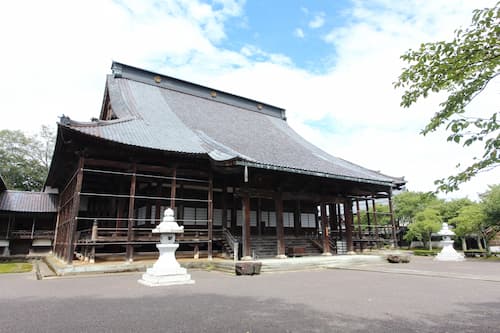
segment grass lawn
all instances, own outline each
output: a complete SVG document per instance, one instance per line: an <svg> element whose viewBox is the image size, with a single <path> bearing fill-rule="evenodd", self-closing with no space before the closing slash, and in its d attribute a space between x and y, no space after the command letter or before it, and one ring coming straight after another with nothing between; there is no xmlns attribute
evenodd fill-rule
<svg viewBox="0 0 500 333"><path fill-rule="evenodd" d="M0 274L7 273L18 273L29 272L32 270L32 266L33 267L31 263L19 262L21 263L0 263Z"/></svg>

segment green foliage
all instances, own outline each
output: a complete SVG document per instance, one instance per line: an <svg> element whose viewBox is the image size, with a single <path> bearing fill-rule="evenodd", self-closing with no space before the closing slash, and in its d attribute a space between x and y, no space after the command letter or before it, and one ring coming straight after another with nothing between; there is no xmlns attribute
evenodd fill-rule
<svg viewBox="0 0 500 333"><path fill-rule="evenodd" d="M409 226L407 231L404 237L405 240L410 241L415 240L422 241L425 247L428 243L430 247L431 237L432 233L439 231L441 227L442 219L439 213L436 209L428 207L422 211L417 213L414 220Z"/></svg>
<svg viewBox="0 0 500 333"><path fill-rule="evenodd" d="M46 126L42 126L40 133L34 136L29 136L18 130L0 130L0 173L10 189L33 191L41 190L48 172L55 139L53 132Z"/></svg>
<svg viewBox="0 0 500 333"><path fill-rule="evenodd" d="M485 218L485 223L489 226L495 226L500 227L500 184L495 185L490 185L489 190L480 196L482 201Z"/></svg>
<svg viewBox="0 0 500 333"><path fill-rule="evenodd" d="M32 264L28 263L0 263L0 274L9 273L19 273L30 272L32 269Z"/></svg>
<svg viewBox="0 0 500 333"><path fill-rule="evenodd" d="M440 251L441 250L432 250L420 249L416 249L412 251L415 256L433 256L437 255Z"/></svg>
<svg viewBox="0 0 500 333"><path fill-rule="evenodd" d="M404 88L401 106L407 108L422 98L426 98L431 93L446 92L448 96L446 100L440 104L440 108L421 132L425 135L444 126L449 133L448 140L460 144L466 147L477 142L483 142L483 156L475 158L475 161L457 174L436 181L439 190L449 192L458 189L460 184L469 180L479 172L496 167L500 164L500 113L494 109L490 117L483 118L466 116L466 107L474 98L484 90L491 80L500 75L500 1L494 7L474 11L471 25L466 30L460 29L455 31L455 37L451 42L443 41L422 44L418 50L410 50L400 57L411 66L404 69L394 86Z"/></svg>
<svg viewBox="0 0 500 333"><path fill-rule="evenodd" d="M454 230L457 236L462 237L473 234L477 235L481 234L484 227L485 215L482 208L480 204L475 203L461 208L457 216L449 221L457 227Z"/></svg>
<svg viewBox="0 0 500 333"><path fill-rule="evenodd" d="M405 225L413 221L417 213L423 211L427 207L438 202L437 197L433 193L415 192L407 191L399 194L394 197L394 211L395 217L399 220L401 224Z"/></svg>

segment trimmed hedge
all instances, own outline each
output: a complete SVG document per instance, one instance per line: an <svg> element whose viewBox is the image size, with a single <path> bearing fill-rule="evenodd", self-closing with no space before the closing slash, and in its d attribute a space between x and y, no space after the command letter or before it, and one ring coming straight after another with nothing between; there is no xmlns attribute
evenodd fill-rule
<svg viewBox="0 0 500 333"><path fill-rule="evenodd" d="M439 249L437 250L431 250L417 249L412 251L415 256L433 256L437 255L440 251Z"/></svg>

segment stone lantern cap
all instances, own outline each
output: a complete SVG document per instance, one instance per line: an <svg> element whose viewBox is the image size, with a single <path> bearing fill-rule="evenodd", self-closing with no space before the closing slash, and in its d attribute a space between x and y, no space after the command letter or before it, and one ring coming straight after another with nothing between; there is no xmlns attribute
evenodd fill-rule
<svg viewBox="0 0 500 333"><path fill-rule="evenodd" d="M442 228L437 234L441 236L453 236L456 234L451 230L450 230L447 223L442 223Z"/></svg>
<svg viewBox="0 0 500 333"><path fill-rule="evenodd" d="M174 212L172 208L167 208L164 213L164 216L162 222L151 232L156 233L182 233L184 232L184 228L183 226L179 226L175 220L174 216Z"/></svg>

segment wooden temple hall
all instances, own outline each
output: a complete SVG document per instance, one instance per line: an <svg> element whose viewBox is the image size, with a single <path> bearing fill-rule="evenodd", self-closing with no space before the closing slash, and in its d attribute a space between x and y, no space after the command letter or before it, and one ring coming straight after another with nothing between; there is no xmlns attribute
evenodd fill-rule
<svg viewBox="0 0 500 333"><path fill-rule="evenodd" d="M107 76L101 111L98 119L87 122L77 122L63 115L59 123L54 156L45 189L57 189L59 194L54 242L54 254L68 263L76 259L93 261L111 255L122 255L129 261L148 253L156 253L157 237L150 232L160 221L166 208L173 207L178 223L184 225L185 233L181 236L178 254L193 257L222 257L240 259L304 255L341 254L383 244L394 244L397 231L391 208L386 217L390 223L376 224L381 213L374 211L376 201L385 200L391 206L391 193L404 185L404 180L372 171L328 154L303 139L287 123L284 109L170 77L114 62L111 74ZM362 214L368 215L369 228L362 224Z"/></svg>

